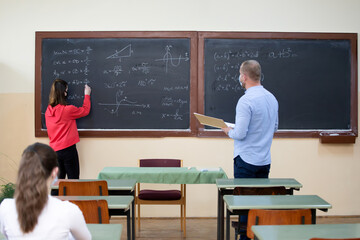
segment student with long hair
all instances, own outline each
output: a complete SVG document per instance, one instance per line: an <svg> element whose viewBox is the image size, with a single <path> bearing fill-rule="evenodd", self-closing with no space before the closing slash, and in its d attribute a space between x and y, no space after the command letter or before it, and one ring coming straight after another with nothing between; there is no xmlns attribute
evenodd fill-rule
<svg viewBox="0 0 360 240"><path fill-rule="evenodd" d="M57 156L53 149L46 144L36 143L27 147L23 152L18 172L14 199L5 199L0 206L0 231L8 239L70 239L72 238L84 240L91 239L91 235L87 227L82 213L76 205L66 201L62 201L49 195L50 186L58 174Z"/></svg>
<svg viewBox="0 0 360 240"><path fill-rule="evenodd" d="M76 123L76 119L89 115L91 105L90 98L91 88L87 85L85 85L83 107L76 107L68 104L66 100L68 95L68 85L66 81L57 78L52 84L49 96L49 104L45 114L45 119L47 128L47 132L50 140L50 145L56 152L58 156L59 168L60 172L58 178L63 179L67 176L68 179L79 179L80 171L78 153L76 148L76 144L80 141Z"/></svg>

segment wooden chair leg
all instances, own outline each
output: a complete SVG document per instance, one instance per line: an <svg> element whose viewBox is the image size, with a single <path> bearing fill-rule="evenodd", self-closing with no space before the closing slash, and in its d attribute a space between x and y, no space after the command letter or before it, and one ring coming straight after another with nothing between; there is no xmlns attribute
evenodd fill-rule
<svg viewBox="0 0 360 240"><path fill-rule="evenodd" d="M183 236L186 237L186 206L184 203L183 208Z"/></svg>
<svg viewBox="0 0 360 240"><path fill-rule="evenodd" d="M138 219L138 231L140 231L140 204L138 204L138 208L137 213L138 217L137 221Z"/></svg>
<svg viewBox="0 0 360 240"><path fill-rule="evenodd" d="M181 227L181 231L183 231L183 205L181 205L180 210L180 217Z"/></svg>

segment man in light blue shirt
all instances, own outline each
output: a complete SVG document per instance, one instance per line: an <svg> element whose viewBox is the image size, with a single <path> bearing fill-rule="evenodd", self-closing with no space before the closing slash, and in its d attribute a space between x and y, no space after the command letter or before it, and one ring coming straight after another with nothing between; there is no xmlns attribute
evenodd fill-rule
<svg viewBox="0 0 360 240"><path fill-rule="evenodd" d="M234 139L234 178L268 178L270 169L271 159L270 150L274 133L278 127L278 103L275 97L261 85L261 66L256 60L249 60L241 63L239 80L242 87L246 89L245 93L239 100L236 107L236 111L235 128L223 128L223 130L230 138Z"/></svg>

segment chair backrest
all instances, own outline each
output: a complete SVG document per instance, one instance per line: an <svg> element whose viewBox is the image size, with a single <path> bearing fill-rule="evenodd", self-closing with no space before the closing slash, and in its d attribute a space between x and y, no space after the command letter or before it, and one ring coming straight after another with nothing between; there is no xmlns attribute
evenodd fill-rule
<svg viewBox="0 0 360 240"><path fill-rule="evenodd" d="M93 181L61 181L60 179L59 184L59 196L107 196L108 194L108 186L106 181L105 180Z"/></svg>
<svg viewBox="0 0 360 240"><path fill-rule="evenodd" d="M182 167L182 160L180 159L139 159L139 167Z"/></svg>
<svg viewBox="0 0 360 240"><path fill-rule="evenodd" d="M247 236L252 239L254 238L254 234L251 229L252 225L283 225L304 224L312 224L311 219L312 217L310 209L283 210L275 210L255 209L251 209L248 214Z"/></svg>
<svg viewBox="0 0 360 240"><path fill-rule="evenodd" d="M109 222L109 217L108 204L106 200L72 200L69 202L71 202L77 205L83 213L86 223L96 223L94 224L104 223L108 224Z"/></svg>
<svg viewBox="0 0 360 240"><path fill-rule="evenodd" d="M280 186L278 187L238 187L234 188L233 193L233 195L286 195L287 193L286 189L284 186Z"/></svg>

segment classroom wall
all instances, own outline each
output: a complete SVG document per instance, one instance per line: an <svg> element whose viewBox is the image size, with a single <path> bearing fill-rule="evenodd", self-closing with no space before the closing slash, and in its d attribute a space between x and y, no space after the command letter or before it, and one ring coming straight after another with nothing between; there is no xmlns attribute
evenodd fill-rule
<svg viewBox="0 0 360 240"><path fill-rule="evenodd" d="M34 138L34 79L35 31L170 31L174 30L187 31L268 31L291 32L343 32L360 33L360 0L314 0L292 1L283 0L259 1L225 0L221 1L207 0L185 0L181 1L161 0L106 0L102 1L86 0L65 0L61 1L45 0L0 0L0 182L15 181L17 168L22 151L28 145L36 141L48 143L48 138ZM327 213L318 212L319 215L360 215L359 203L360 199L360 142L358 138L356 144L321 144L318 139L300 138L275 139L272 148L272 157L273 161L270 177L294 177L305 186L297 194L317 194L332 204L333 208ZM229 177L233 177L232 162L233 140L221 138L182 138L168 137L166 138L82 138L78 146L82 178L96 178L99 171L106 166L137 166L137 159L149 157L170 157L183 158L185 166L195 166L222 167ZM215 185L188 185L187 216L194 217L216 217L217 191ZM178 207L156 207L146 206L141 209L144 216L179 216ZM310 87L311 83L303 82Z"/></svg>

